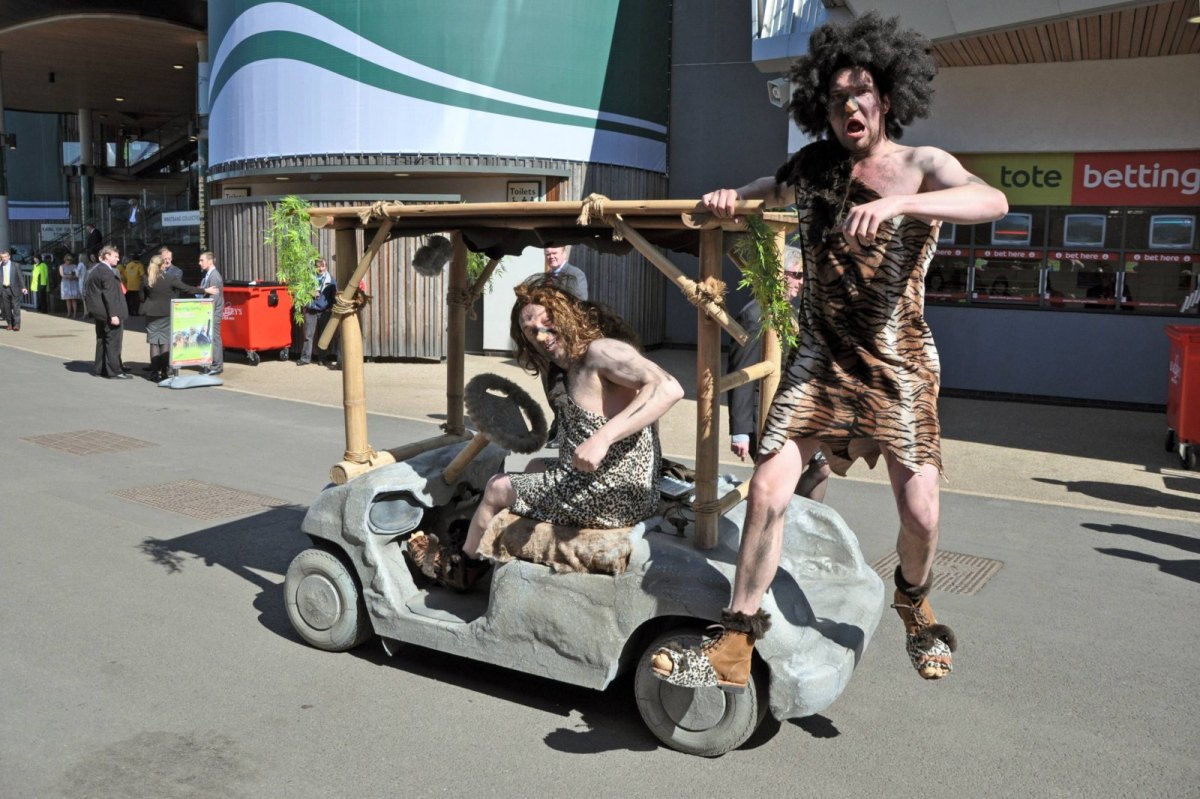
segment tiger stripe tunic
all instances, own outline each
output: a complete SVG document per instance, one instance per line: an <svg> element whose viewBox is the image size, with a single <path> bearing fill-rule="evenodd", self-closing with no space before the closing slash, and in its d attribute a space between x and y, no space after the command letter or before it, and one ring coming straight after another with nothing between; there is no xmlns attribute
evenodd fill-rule
<svg viewBox="0 0 1200 799"><path fill-rule="evenodd" d="M816 214L801 214L801 231L807 273L800 311L802 323L798 346L792 352L765 423L759 454L766 455L778 451L789 438L817 438L834 472L842 476L860 456L873 468L881 451L887 451L911 471L932 463L941 473L940 430L937 409L940 367L934 341L923 315L925 274L935 251L939 224L898 216L880 225L874 245L860 253L853 252L842 235L839 218L822 232L807 229ZM843 208L869 202L880 196L857 179L851 183Z"/></svg>

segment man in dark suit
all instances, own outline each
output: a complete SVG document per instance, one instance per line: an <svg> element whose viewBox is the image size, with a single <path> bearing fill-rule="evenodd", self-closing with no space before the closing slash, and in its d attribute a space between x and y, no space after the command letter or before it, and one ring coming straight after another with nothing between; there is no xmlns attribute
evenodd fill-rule
<svg viewBox="0 0 1200 799"><path fill-rule="evenodd" d="M29 293L25 285L23 274L19 266L11 260L11 252L6 248L0 250L0 314L7 322L9 331L20 331L20 297Z"/></svg>
<svg viewBox="0 0 1200 799"><path fill-rule="evenodd" d="M744 461L748 455L753 459L757 450L759 399L761 381L755 381L730 390L729 397L730 448L734 455ZM728 354L727 371L732 372L749 367L761 360L762 310L756 300L750 300L738 314L735 320L751 335L745 346L739 344L732 340ZM821 502L825 496L830 469L819 450L803 471L795 489L796 494ZM785 262L785 277L787 281L787 296L790 303L802 292L804 281L802 257L797 248L787 247Z"/></svg>
<svg viewBox="0 0 1200 799"><path fill-rule="evenodd" d="M568 246L553 246L544 248L545 276L552 280L554 284L584 301L588 300L588 282L584 272L567 261L570 250ZM560 409L566 401L567 391L565 372L555 364L551 364L549 369L542 375L543 386L553 414L553 419L549 432L549 448L556 448L560 445L559 426Z"/></svg>
<svg viewBox="0 0 1200 799"><path fill-rule="evenodd" d="M124 324L129 314L124 294L124 288L116 271L119 255L118 249L110 245L100 249L98 262L88 271L84 283L84 297L85 307L95 324L96 342L94 375L114 379L129 380L132 376L124 371L121 356Z"/></svg>
<svg viewBox="0 0 1200 799"><path fill-rule="evenodd" d="M224 307L223 290L224 285L222 277L215 267L214 253L206 251L199 256L199 265L204 274L200 286L213 299L212 336L212 365L202 370L203 374L214 375L221 374L223 370L223 345L221 335L221 325Z"/></svg>
<svg viewBox="0 0 1200 799"><path fill-rule="evenodd" d="M86 239L86 250L90 259L96 259L103 243L103 236L94 224L88 223L86 227L87 234Z"/></svg>

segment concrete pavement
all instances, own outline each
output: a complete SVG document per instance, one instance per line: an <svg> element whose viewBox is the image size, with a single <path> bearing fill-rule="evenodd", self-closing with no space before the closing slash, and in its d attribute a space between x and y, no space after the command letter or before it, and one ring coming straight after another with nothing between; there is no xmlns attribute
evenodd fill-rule
<svg viewBox="0 0 1200 799"><path fill-rule="evenodd" d="M1163 449L1161 415L957 400L943 402L949 484L943 499L943 549L1002 564L977 594L938 593L934 603L962 640L955 674L936 685L919 681L906 660L901 627L888 610L845 694L822 715L780 725L769 721L743 749L709 762L663 749L640 723L627 679L599 694L409 646L390 659L375 644L337 656L301 644L284 615L280 585L289 562L306 544L298 523L343 448L338 372L269 361L251 369L230 353L223 387L171 392L142 380L108 381L89 377L93 340L90 325L27 313L18 334L0 330L5 507L0 560L0 797L317 797L363 795L551 795L566 791L653 797L742 795L748 792L827 797L955 796L959 797L1198 796L1200 723L1195 620L1200 612L1200 475L1181 471ZM371 442L380 448L431 435L444 409L442 365L368 364ZM868 561L880 560L894 544L895 512L888 487L860 469L832 484L828 500L857 533ZM694 421L684 405L663 424L666 451L686 455ZM127 361L145 363L145 340L131 332L126 343ZM515 370L501 359L471 358L471 372ZM672 370L687 370L690 353L655 353Z"/></svg>

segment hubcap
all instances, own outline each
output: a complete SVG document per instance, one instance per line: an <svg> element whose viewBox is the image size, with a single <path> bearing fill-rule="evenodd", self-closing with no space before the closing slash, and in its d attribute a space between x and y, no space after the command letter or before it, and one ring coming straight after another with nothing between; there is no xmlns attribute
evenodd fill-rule
<svg viewBox="0 0 1200 799"><path fill-rule="evenodd" d="M725 716L728 699L725 692L716 687L695 689L672 685L664 682L661 687L660 698L664 711L677 726L695 732L710 729L718 724Z"/></svg>
<svg viewBox="0 0 1200 799"><path fill-rule="evenodd" d="M343 610L339 595L335 585L327 576L320 574L308 574L301 581L297 589L296 606L301 617L310 628L321 631L329 630L342 615Z"/></svg>

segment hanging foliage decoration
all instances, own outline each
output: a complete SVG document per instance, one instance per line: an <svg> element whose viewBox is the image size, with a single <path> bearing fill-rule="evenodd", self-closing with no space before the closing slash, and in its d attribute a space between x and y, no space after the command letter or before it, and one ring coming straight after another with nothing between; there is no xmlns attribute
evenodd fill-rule
<svg viewBox="0 0 1200 799"><path fill-rule="evenodd" d="M277 279L285 285L292 300L294 320L300 325L303 321L303 308L320 292L314 265L320 254L314 242L314 231L310 223L308 212L310 204L298 196L288 195L275 204L267 203L270 214L270 225L266 233L265 242L277 251Z"/></svg>
<svg viewBox="0 0 1200 799"><path fill-rule="evenodd" d="M747 216L747 234L739 238L733 249L742 266L742 277L737 288L749 288L754 299L762 309L763 329L769 328L775 331L784 347L790 349L796 345L798 338L792 308L787 296L787 287L779 252L776 248L776 234L759 216Z"/></svg>
<svg viewBox="0 0 1200 799"><path fill-rule="evenodd" d="M467 251L467 268L469 285L474 285L482 274L491 259L482 252ZM486 293L491 293L493 280L504 272L505 267L502 259L490 275L485 288Z"/></svg>

